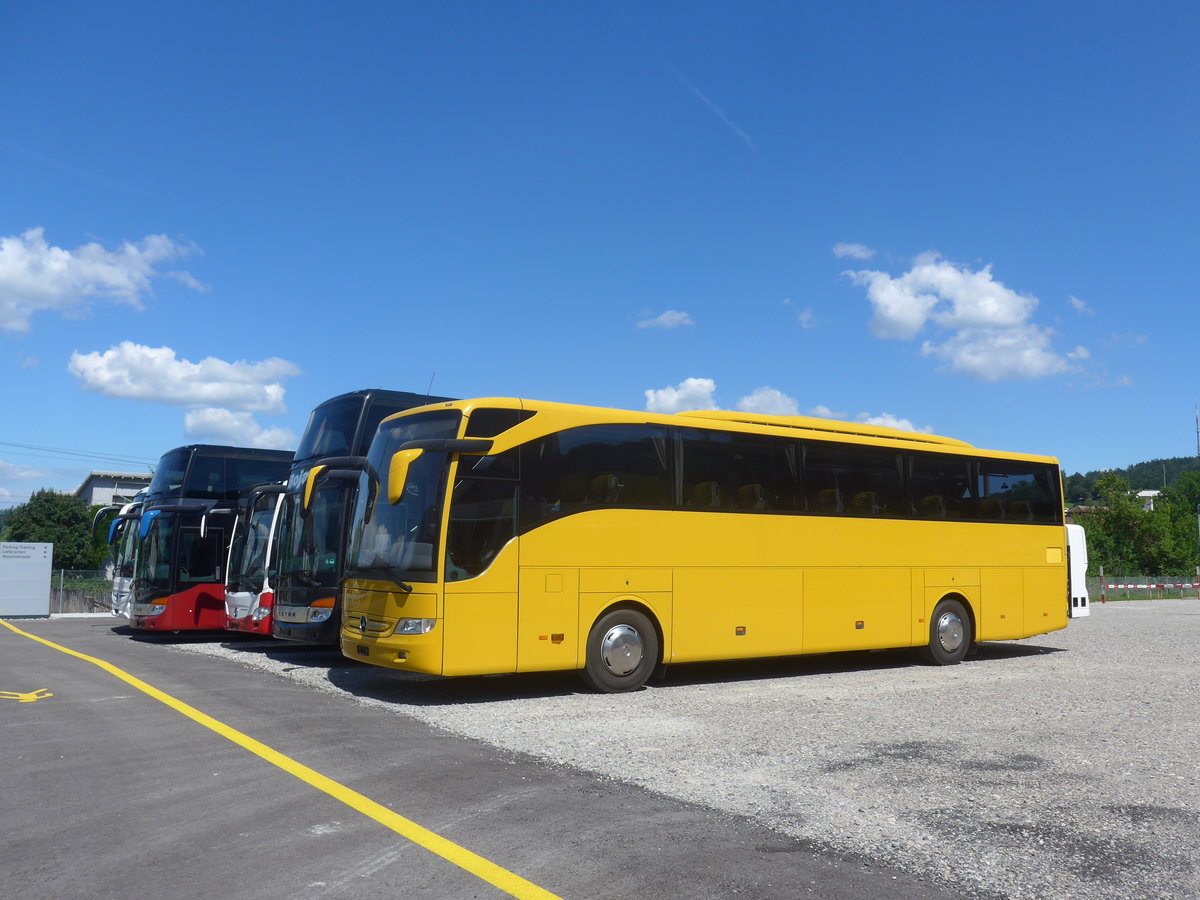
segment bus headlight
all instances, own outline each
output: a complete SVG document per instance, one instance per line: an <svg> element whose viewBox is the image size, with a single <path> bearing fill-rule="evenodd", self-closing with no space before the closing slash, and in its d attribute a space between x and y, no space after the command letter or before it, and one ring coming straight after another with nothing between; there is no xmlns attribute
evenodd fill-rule
<svg viewBox="0 0 1200 900"><path fill-rule="evenodd" d="M330 617L332 613L332 609L319 607L310 608L309 621L315 623L327 621Z"/></svg>
<svg viewBox="0 0 1200 900"><path fill-rule="evenodd" d="M436 619L423 618L419 619L407 618L399 620L394 631L395 634L412 635L416 635L428 633L435 627Z"/></svg>
<svg viewBox="0 0 1200 900"><path fill-rule="evenodd" d="M252 620L256 622L260 622L269 616L271 611L269 607L258 606L251 613Z"/></svg>

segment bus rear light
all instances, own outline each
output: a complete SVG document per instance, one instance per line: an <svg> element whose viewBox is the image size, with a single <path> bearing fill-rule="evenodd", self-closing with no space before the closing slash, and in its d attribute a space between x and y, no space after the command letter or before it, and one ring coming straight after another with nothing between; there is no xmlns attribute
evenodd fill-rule
<svg viewBox="0 0 1200 900"><path fill-rule="evenodd" d="M432 631L436 624L436 620L427 618L415 619L405 618L407 619L400 619L395 628L394 634L415 635L424 634Z"/></svg>

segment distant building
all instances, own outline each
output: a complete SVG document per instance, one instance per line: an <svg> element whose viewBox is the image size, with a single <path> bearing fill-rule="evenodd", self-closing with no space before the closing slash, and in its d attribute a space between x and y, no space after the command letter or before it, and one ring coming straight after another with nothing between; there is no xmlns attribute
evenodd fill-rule
<svg viewBox="0 0 1200 900"><path fill-rule="evenodd" d="M131 502L136 493L148 487L152 476L148 474L93 471L75 491L74 495L79 497L88 505L116 505Z"/></svg>
<svg viewBox="0 0 1200 900"><path fill-rule="evenodd" d="M1144 490L1137 493L1137 497L1144 510L1149 511L1153 511L1156 498L1160 496L1162 492L1159 490Z"/></svg>

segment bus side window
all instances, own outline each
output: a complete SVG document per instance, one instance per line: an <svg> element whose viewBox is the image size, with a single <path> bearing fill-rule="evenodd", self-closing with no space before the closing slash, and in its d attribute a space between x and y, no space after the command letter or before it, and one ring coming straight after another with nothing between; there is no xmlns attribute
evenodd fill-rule
<svg viewBox="0 0 1200 900"><path fill-rule="evenodd" d="M819 442L805 444L803 475L809 511L866 517L910 515L903 479L904 456L897 451L884 448Z"/></svg>
<svg viewBox="0 0 1200 900"><path fill-rule="evenodd" d="M1052 466L1034 463L1025 463L983 459L979 464L977 484L980 498L980 518L1055 524L1062 522L1062 505L1058 487L1059 482Z"/></svg>
<svg viewBox="0 0 1200 900"><path fill-rule="evenodd" d="M964 458L932 453L913 453L910 458L909 482L914 514L920 518L949 519L975 519L975 504L971 489L970 461Z"/></svg>
<svg viewBox="0 0 1200 900"><path fill-rule="evenodd" d="M690 508L698 507L749 510L795 511L796 507L794 443L782 438L683 427L679 432L682 466L681 478L683 506Z"/></svg>

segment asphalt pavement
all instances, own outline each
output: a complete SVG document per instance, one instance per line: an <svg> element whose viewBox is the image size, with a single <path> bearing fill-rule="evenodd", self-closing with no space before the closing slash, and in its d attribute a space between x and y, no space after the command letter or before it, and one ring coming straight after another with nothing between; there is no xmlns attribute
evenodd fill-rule
<svg viewBox="0 0 1200 900"><path fill-rule="evenodd" d="M0 801L5 836L0 845L0 883L6 896L30 898L248 898L402 896L418 898L486 898L521 892L511 884L527 884L561 898L884 898L929 900L965 896L862 857L832 855L743 818L661 796L644 789L450 734L406 716L386 715L343 696L204 654L171 652L170 639L135 638L118 618L11 620L22 631L103 661L177 701L172 706L98 666L0 626L0 743L5 771ZM242 736L331 781L347 796L365 797L451 843L449 851L434 838L413 840L230 737ZM268 652L298 665L345 663L334 652L279 643ZM496 866L502 880L489 882L462 864L462 853ZM187 717L178 704L214 718L218 731ZM236 636L215 634L173 640L236 643Z"/></svg>

